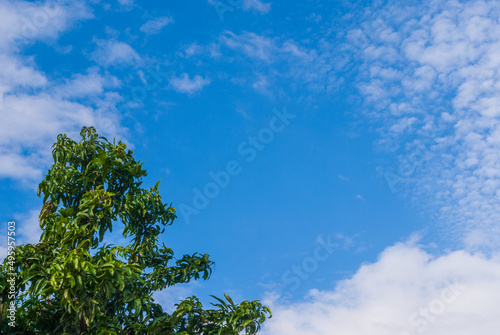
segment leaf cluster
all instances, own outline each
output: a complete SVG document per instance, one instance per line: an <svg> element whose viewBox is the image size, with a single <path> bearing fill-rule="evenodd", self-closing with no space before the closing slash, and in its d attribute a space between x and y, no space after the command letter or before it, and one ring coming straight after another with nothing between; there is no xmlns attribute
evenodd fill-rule
<svg viewBox="0 0 500 335"><path fill-rule="evenodd" d="M123 142L112 143L97 134L93 127L83 127L80 134L82 138L78 143L65 135L59 135L52 151L54 162L38 188L38 195L43 197L43 205L39 216L42 233L39 243L22 245L15 248L15 260L9 264L5 260L0 269L0 317L2 334L229 334L256 334L271 311L257 301L246 301L236 305L226 294L225 301L216 297L215 309L204 309L196 296L180 302L173 313L166 313L151 295L156 291L198 279L209 279L214 264L207 254L195 253L176 259L172 250L164 245L158 246L159 235L176 219L174 207L163 203L159 191L159 183L148 189L142 188L142 178L147 175L142 162L134 160L133 153ZM15 286L17 297L16 328L9 327L7 317L8 292L10 285L7 281L7 267L18 275ZM104 236L118 224L123 224L123 235L132 241L128 246L103 245Z"/></svg>

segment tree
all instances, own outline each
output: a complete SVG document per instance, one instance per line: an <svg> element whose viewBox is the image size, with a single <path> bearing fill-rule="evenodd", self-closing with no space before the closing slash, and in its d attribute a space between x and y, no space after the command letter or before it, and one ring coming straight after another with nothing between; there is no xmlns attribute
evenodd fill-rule
<svg viewBox="0 0 500 335"><path fill-rule="evenodd" d="M211 276L213 263L207 254L194 253L175 260L173 251L164 245L157 246L159 236L176 217L175 208L162 202L158 189L159 182L149 189L142 188L142 179L147 173L123 142L112 143L97 134L93 127L83 127L81 131L82 140L77 143L65 135L59 135L52 151L54 162L38 189L38 196L43 195L43 206L40 213L40 226L43 232L39 243L20 245L15 248L15 257L5 260L0 271L0 317L3 334L204 334L256 334L271 311L258 301L245 301L236 305L227 294L224 299L215 298L214 309L204 309L198 298L193 296L175 305L176 310L168 315L152 297L153 292L201 278L206 280ZM17 311L15 329L8 326L7 314L9 287L7 273L13 270L18 274L15 284ZM131 238L131 244L124 246L104 245L103 241L105 234L118 224L124 224L124 236Z"/></svg>

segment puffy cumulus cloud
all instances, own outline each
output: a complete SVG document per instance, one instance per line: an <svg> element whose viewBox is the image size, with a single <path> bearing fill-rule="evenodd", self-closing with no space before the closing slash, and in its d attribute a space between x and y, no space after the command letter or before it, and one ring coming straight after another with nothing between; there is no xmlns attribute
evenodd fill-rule
<svg viewBox="0 0 500 335"><path fill-rule="evenodd" d="M298 303L276 304L271 297L264 301L273 310L273 317L264 324L263 335L307 335L311 334L324 335L338 334L361 335L371 334L378 335L411 335L422 334L445 335L452 334L461 335L494 334L500 326L498 315L498 301L500 297L500 257L488 258L481 255L458 251L437 257L431 255L420 247L410 243L401 243L386 249L375 263L362 265L354 276L338 283L335 288L330 291L311 290L306 300Z"/></svg>
<svg viewBox="0 0 500 335"><path fill-rule="evenodd" d="M206 78L202 78L200 75L196 75L191 79L187 73L183 73L180 77L174 77L169 80L170 86L176 91L181 93L185 93L189 95L193 94L203 89L203 88L211 83L210 79Z"/></svg>
<svg viewBox="0 0 500 335"><path fill-rule="evenodd" d="M443 222L447 222L457 232L453 236L470 247L488 246L495 247L500 239L500 113L500 3L496 1L471 1L435 0L409 4L397 3L369 9L363 22L345 34L351 47L358 51L361 59L359 88L365 97L368 114L382 122L380 144L387 149L402 154L406 171L398 173L402 180L413 180L415 188L410 191L415 197L424 200L426 208L433 202Z"/></svg>
<svg viewBox="0 0 500 335"><path fill-rule="evenodd" d="M26 182L31 186L37 183L50 162L50 148L58 133L67 133L76 138L82 125L95 125L101 133L111 136L122 135L125 131L120 125L119 116L114 107L122 98L111 90L121 83L114 77L95 68L90 69L82 74L75 74L69 78L50 79L36 63L34 57L23 55L23 47L28 44L49 39L55 39L77 21L92 17L91 12L83 3L74 0L62 3L53 2L3 1L0 5L0 61L2 65L0 72L0 111L2 118L0 125L0 177L12 178Z"/></svg>
<svg viewBox="0 0 500 335"><path fill-rule="evenodd" d="M91 55L91 58L95 61L100 65L104 67L115 66L133 66L138 64L141 62L141 58L137 52L127 43L113 40L96 40L97 48Z"/></svg>

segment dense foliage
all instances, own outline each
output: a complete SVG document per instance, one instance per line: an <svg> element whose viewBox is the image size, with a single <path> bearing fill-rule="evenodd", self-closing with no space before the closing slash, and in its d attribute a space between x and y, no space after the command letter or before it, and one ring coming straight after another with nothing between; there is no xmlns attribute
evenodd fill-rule
<svg viewBox="0 0 500 335"><path fill-rule="evenodd" d="M82 140L77 142L61 134L53 146L53 164L38 188L38 195L44 197L40 217L40 225L43 231L39 243L20 245L13 249L13 257L4 261L0 273L0 316L1 334L254 334L258 332L262 323L270 314L270 310L257 301L246 301L236 305L227 294L224 299L217 298L211 309L205 309L195 296L178 303L173 313L167 313L152 298L153 292L201 278L209 279L213 264L208 255L196 253L176 259L172 250L164 245L157 246L159 236L176 217L174 207L162 203L157 184L149 189L142 188L142 177L146 176L143 164L135 159L124 143L112 143L97 134L93 127L83 127L81 132ZM118 224L124 224L124 234L132 242L126 246L103 245L105 234ZM16 327L9 327L8 311L10 285L6 274L13 271L18 274L15 281Z"/></svg>

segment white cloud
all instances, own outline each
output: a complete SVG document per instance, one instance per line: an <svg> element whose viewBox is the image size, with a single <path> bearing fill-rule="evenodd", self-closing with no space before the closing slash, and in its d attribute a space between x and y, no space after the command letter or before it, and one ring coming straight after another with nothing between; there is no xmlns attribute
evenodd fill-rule
<svg viewBox="0 0 500 335"><path fill-rule="evenodd" d="M180 55L185 57L188 58L201 54L203 51L204 53L204 48L199 45L196 43L191 43L184 48L184 51L179 53Z"/></svg>
<svg viewBox="0 0 500 335"><path fill-rule="evenodd" d="M169 80L170 84L173 89L178 92L183 93L189 94L193 94L201 90L205 86L211 83L210 79L205 79L198 75L195 75L192 80L187 73L183 73L180 77L174 77Z"/></svg>
<svg viewBox="0 0 500 335"><path fill-rule="evenodd" d="M39 216L40 212L37 208L26 213L15 215L16 229L20 236L18 240L18 244L31 244L38 243L42 232L39 223Z"/></svg>
<svg viewBox="0 0 500 335"><path fill-rule="evenodd" d="M195 281L191 281L191 282L184 284L168 287L161 291L156 291L153 293L153 297L156 303L160 304L167 313L171 313L175 311L175 304L177 304L188 297L193 296L196 288L201 286L200 282Z"/></svg>
<svg viewBox="0 0 500 335"><path fill-rule="evenodd" d="M4 262L3 261L7 256L7 247L2 245L0 245L0 262ZM6 244L5 242L1 244Z"/></svg>
<svg viewBox="0 0 500 335"><path fill-rule="evenodd" d="M0 62L2 66L0 70L0 92L8 91L10 87L14 86L33 87L42 87L47 84L47 80L43 74L35 69L32 59L19 59L6 54L0 54Z"/></svg>
<svg viewBox="0 0 500 335"><path fill-rule="evenodd" d="M164 26L174 22L174 20L170 17L162 17L147 21L146 23L141 26L140 31L147 34L156 34L160 32Z"/></svg>
<svg viewBox="0 0 500 335"><path fill-rule="evenodd" d="M219 44L213 42L207 45L199 44L196 42L192 42L188 44L180 48L182 49L177 52L178 56L185 58L193 58L196 60L207 59L209 58L214 59L218 59L221 57L220 46Z"/></svg>
<svg viewBox="0 0 500 335"><path fill-rule="evenodd" d="M40 237L42 232L39 225L39 210L35 209L30 211L26 213L19 213L14 215L15 229L15 241L16 245L27 244L31 244L38 243ZM0 264L7 255L7 241L6 239L0 243ZM5 224L2 228L2 234L7 237L7 225Z"/></svg>
<svg viewBox="0 0 500 335"><path fill-rule="evenodd" d="M253 88L263 93L269 93L268 90L269 84L268 80L265 76L259 75L258 75L256 80L252 85Z"/></svg>
<svg viewBox="0 0 500 335"><path fill-rule="evenodd" d="M117 78L108 74L103 75L99 73L99 69L95 67L87 69L87 74L82 74L78 73L73 75L71 78L65 79L64 83L56 88L59 96L66 98L79 98L97 96L103 95L106 89L118 87L121 83Z"/></svg>
<svg viewBox="0 0 500 335"><path fill-rule="evenodd" d="M375 263L362 265L354 276L338 283L334 289L325 291L311 290L306 300L302 302L283 304L276 303L271 296L263 302L269 304L273 312L273 317L264 324L262 335L307 335L311 334L324 335L338 334L363 335L367 334L386 335L409 335L422 334L445 335L451 334L458 335L494 334L500 326L500 320L497 314L500 295L500 259L496 258L487 258L479 254L471 254L464 251L457 251L436 258L410 242L396 245L386 249Z"/></svg>
<svg viewBox="0 0 500 335"><path fill-rule="evenodd" d="M357 50L363 62L360 68L362 80L359 86L364 96L369 114L380 121L382 139L380 143L390 150L409 158L410 165L416 167L403 178L414 180L414 188L408 192L426 208L435 207L444 223L448 225L447 234L473 248L487 245L496 249L500 240L500 153L500 49L500 2L476 0L464 2L438 0L423 2L414 6L402 4L384 6L374 9L370 17L347 34L351 50ZM423 155L416 155L415 145L424 143Z"/></svg>
<svg viewBox="0 0 500 335"><path fill-rule="evenodd" d="M2 162L0 169L0 177L8 177L23 180L23 179L36 180L40 180L42 176L42 170L39 168L37 168L35 162L40 158L33 154L26 156L21 155L21 153L17 152L8 152L4 152L0 153L0 159ZM48 159L48 152L44 157L45 164Z"/></svg>
<svg viewBox="0 0 500 335"><path fill-rule="evenodd" d="M119 4L125 7L130 7L134 4L134 0L118 0Z"/></svg>
<svg viewBox="0 0 500 335"><path fill-rule="evenodd" d="M38 40L57 39L58 35L78 20L92 18L91 10L82 2L78 1L67 2L63 4L58 2L48 2L8 1L2 1L0 8L0 50L10 50L19 44L28 43Z"/></svg>
<svg viewBox="0 0 500 335"><path fill-rule="evenodd" d="M104 67L115 66L133 66L138 64L141 62L141 58L137 52L127 43L113 40L97 40L96 43L98 47L96 51L91 54L92 59L100 65Z"/></svg>
<svg viewBox="0 0 500 335"><path fill-rule="evenodd" d="M254 10L258 12L263 14L268 13L271 9L271 3L264 3L259 0L243 0L243 9L246 10Z"/></svg>
<svg viewBox="0 0 500 335"><path fill-rule="evenodd" d="M70 132L71 136L76 136L78 129L83 125L95 125L97 120L93 109L75 102L65 100L60 97L46 93L36 95L22 94L4 96L0 102L0 108L3 112L3 121L0 126L0 154L4 160L6 170L1 171L4 177L22 178L23 173L30 173L25 178L39 178L43 167L47 166L50 156L50 148L51 144L59 133ZM30 153L22 154L23 150Z"/></svg>
<svg viewBox="0 0 500 335"><path fill-rule="evenodd" d="M74 74L71 78L49 79L32 57L23 56L23 48L27 44L56 38L64 31L71 27L76 21L91 18L90 10L83 4L77 1L69 2L63 5L50 2L44 3L21 1L14 2L4 1L0 6L0 102L0 112L2 119L0 126L0 177L17 179L32 187L39 182L51 159L51 145L59 133L66 133L74 138L78 137L79 129L84 125L95 125L102 134L113 137L124 133L114 105L122 98L109 90L121 84L117 79L107 74L101 75L97 69L90 69L84 74Z"/></svg>
<svg viewBox="0 0 500 335"><path fill-rule="evenodd" d="M223 8L227 8L232 11L235 7L241 8L245 11L254 11L259 13L264 14L268 13L271 9L271 3L265 3L259 0L239 0L235 2L231 2L227 4L216 0L208 0L209 4Z"/></svg>
<svg viewBox="0 0 500 335"><path fill-rule="evenodd" d="M261 36L254 33L245 32L240 35L237 35L231 32L227 31L220 37L222 43L230 48L241 52L252 58L265 61L270 61L278 50L274 40L265 36Z"/></svg>

